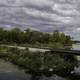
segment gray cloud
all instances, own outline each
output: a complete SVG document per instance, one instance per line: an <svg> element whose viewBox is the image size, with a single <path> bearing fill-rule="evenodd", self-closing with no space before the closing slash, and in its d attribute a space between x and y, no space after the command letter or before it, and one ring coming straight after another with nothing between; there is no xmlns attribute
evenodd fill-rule
<svg viewBox="0 0 80 80"><path fill-rule="evenodd" d="M30 27L30 28L42 31L45 31L50 32L56 29L57 29L66 33L67 34L69 34L77 39L79 39L78 36L79 38L80 24L80 0L0 0L0 26L4 27L5 29L9 29L15 27L20 27L21 29L25 29Z"/></svg>

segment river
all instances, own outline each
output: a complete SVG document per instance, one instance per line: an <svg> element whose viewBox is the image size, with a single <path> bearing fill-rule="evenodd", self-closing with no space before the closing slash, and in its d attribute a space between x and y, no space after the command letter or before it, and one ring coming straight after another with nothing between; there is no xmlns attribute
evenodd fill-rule
<svg viewBox="0 0 80 80"><path fill-rule="evenodd" d="M17 66L12 64L13 63L5 62L5 61L0 59L0 80L30 80L31 79L31 75L27 74L25 74L23 70L19 69ZM48 77L42 76L40 80L68 80L65 78L63 78L56 75L51 76L53 77ZM73 49L78 50L80 50L80 45L76 44L78 45L73 45ZM75 69L75 72L78 74L80 74L80 65L79 67ZM79 55L77 58L80 60L80 59Z"/></svg>
<svg viewBox="0 0 80 80"><path fill-rule="evenodd" d="M80 56L77 56L77 58L79 62L79 67L77 68L75 68L75 73L80 75ZM73 49L76 50L80 50L80 44L73 44Z"/></svg>
<svg viewBox="0 0 80 80"><path fill-rule="evenodd" d="M25 74L23 70L19 69L16 65L13 65L13 64L0 59L0 80L31 80L31 75L27 74ZM56 75L51 76L53 77L48 77L42 76L40 80L67 80Z"/></svg>

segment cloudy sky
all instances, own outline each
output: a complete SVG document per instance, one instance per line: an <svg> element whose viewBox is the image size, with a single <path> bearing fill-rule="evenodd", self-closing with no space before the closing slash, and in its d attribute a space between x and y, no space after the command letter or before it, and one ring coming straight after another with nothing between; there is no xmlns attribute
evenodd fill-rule
<svg viewBox="0 0 80 80"><path fill-rule="evenodd" d="M57 29L58 30L65 32L66 34L70 34L72 36L76 39L80 40L80 0L0 0L0 27L4 27L6 29L10 29L16 27L18 27L22 29L31 28L35 30L45 31L46 32L50 32Z"/></svg>

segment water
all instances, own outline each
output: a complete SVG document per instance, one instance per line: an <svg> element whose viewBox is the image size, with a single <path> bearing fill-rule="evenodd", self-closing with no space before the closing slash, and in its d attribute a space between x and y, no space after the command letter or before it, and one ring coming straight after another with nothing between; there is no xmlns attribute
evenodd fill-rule
<svg viewBox="0 0 80 80"><path fill-rule="evenodd" d="M16 66L11 63L7 62L5 62L5 61L0 59L0 80L30 80L31 79L31 75L27 74L25 74L23 70L20 69ZM50 77L43 76L39 79L41 80L68 80L65 78L63 78L56 75L54 75ZM73 45L73 49L76 50L80 50L80 45L76 44L78 45ZM77 69L76 67L75 70L76 74L80 74L80 65ZM80 56L76 57L80 60Z"/></svg>
<svg viewBox="0 0 80 80"><path fill-rule="evenodd" d="M16 66L8 62L4 62L6 61L0 59L0 80L30 80L31 79L31 75L27 74L25 74L23 70L21 70ZM54 76L48 77L43 76L39 79L42 80L67 80L56 75L52 75Z"/></svg>
<svg viewBox="0 0 80 80"><path fill-rule="evenodd" d="M16 66L8 62L4 62L6 61L0 59L0 80L30 80L31 75L26 74L28 75L26 75L23 70L21 70Z"/></svg>
<svg viewBox="0 0 80 80"><path fill-rule="evenodd" d="M72 45L74 50L80 50L80 44L74 44Z"/></svg>
<svg viewBox="0 0 80 80"><path fill-rule="evenodd" d="M77 58L79 62L79 67L77 68L75 68L75 73L79 75L80 75L80 56L77 56ZM80 50L80 44L73 44L73 49L76 50Z"/></svg>

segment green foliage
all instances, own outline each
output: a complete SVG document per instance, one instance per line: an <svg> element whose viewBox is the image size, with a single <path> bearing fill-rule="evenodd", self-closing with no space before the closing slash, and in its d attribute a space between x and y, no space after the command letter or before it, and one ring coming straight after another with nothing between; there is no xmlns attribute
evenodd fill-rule
<svg viewBox="0 0 80 80"><path fill-rule="evenodd" d="M40 48L41 44L46 44L47 46L45 47L49 47L58 48L56 47L60 48L58 47L64 47L64 45L71 45L72 43L71 37L70 36L66 36L65 34L60 32L57 30L53 31L53 34L45 33L37 31L33 31L29 29L28 29L24 31L19 30L21 29L15 28L9 31L5 30L4 31L1 27L0 30L0 43L4 43L5 44L6 43L11 44L15 43L13 44L29 44L34 45L32 44L39 46Z"/></svg>
<svg viewBox="0 0 80 80"><path fill-rule="evenodd" d="M72 47L72 40L70 36L67 36L63 33L56 30L53 32L52 39L53 40L49 42L49 46L53 48L65 48L67 46L69 49L71 45Z"/></svg>
<svg viewBox="0 0 80 80"><path fill-rule="evenodd" d="M62 49L64 47L63 44L62 44L58 42L56 43L49 43L48 46L55 49Z"/></svg>

